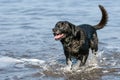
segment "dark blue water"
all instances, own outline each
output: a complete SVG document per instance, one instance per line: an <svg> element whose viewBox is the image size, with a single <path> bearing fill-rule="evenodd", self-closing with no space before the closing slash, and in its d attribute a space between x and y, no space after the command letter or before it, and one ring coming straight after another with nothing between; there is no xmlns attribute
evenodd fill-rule
<svg viewBox="0 0 120 80"><path fill-rule="evenodd" d="M120 54L120 29L119 25L120 17L120 7L119 5L120 1L118 0L114 1L110 1L91 0L93 1L87 0L58 0L60 1L52 0L0 0L0 80L76 80L89 80L87 79L94 80L120 80L120 60L119 62ZM92 62L90 57L88 61L89 66L91 64L96 64L98 65L94 69L86 67L82 71L84 70L86 72L83 74L81 74L81 70L79 73L69 73L63 72L63 71L59 69L65 66L65 58L63 52L62 47L59 41L55 41L53 37L52 31L51 29L53 28L57 21L62 20L66 20L72 22L72 23L77 25L86 23L89 24L94 25L98 23L100 21L101 17L101 13L98 7L99 4L103 5L106 9L108 11L109 19L108 23L105 28L99 31L98 30L99 42L99 48L98 55L96 61L92 60ZM75 79L74 76L78 76ZM85 76L88 75L88 77Z"/></svg>

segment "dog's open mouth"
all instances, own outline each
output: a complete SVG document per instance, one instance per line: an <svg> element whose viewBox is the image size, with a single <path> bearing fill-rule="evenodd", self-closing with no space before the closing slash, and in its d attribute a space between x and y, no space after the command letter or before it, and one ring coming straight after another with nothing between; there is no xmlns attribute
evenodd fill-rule
<svg viewBox="0 0 120 80"><path fill-rule="evenodd" d="M54 36L55 40L59 40L64 37L64 34L57 34Z"/></svg>

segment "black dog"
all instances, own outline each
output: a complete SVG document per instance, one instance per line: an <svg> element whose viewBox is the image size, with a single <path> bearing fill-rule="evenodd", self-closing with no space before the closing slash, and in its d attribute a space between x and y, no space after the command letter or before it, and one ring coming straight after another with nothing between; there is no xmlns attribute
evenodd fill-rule
<svg viewBox="0 0 120 80"><path fill-rule="evenodd" d="M84 24L80 25L77 26L67 21L60 21L56 23L58 24L56 24L54 29L53 27L53 32L55 40L60 40L63 46L65 57L66 55L66 62L69 68L71 69L72 62L71 61L71 57L75 57L78 61L76 65L73 67L78 68L80 67L78 66L81 66L85 64L88 57L89 51L90 48L92 51L92 53L96 54L96 53L98 49L98 39L96 30L102 29L106 24L108 19L108 15L107 12L103 6L99 5L99 7L102 13L102 17L101 21L97 24L98 25L92 26L88 24Z"/></svg>

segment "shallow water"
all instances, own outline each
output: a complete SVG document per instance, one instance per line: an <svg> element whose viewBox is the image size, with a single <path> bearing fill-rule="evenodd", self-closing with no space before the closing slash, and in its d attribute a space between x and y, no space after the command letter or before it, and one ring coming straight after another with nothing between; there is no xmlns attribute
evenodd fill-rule
<svg viewBox="0 0 120 80"><path fill-rule="evenodd" d="M54 0L6 0L0 0L0 80L120 80L120 42L119 33L120 29L119 25L120 17L119 11L120 13L120 7L119 5L120 1L117 0L113 2L114 1L105 1L95 0L91 1L87 0L62 0L58 1ZM62 20L66 20L71 22L77 25L80 24L87 23L93 25L97 24L99 21L101 17L101 13L98 7L99 4L104 5L104 6L107 10L109 15L109 21L105 28L99 31L98 30L99 42L99 50L96 58L94 55L90 54L89 58L86 65L80 68L80 69L81 70L68 72L61 69L65 67L65 58L63 52L61 43L59 41L55 41L51 30L54 26L57 21Z"/></svg>

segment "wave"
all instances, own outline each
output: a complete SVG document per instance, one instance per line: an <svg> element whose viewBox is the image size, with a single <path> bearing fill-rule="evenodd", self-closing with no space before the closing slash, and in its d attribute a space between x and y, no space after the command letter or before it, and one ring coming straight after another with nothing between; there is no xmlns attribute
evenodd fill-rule
<svg viewBox="0 0 120 80"><path fill-rule="evenodd" d="M17 75L18 78L27 78L26 74L27 75L32 76L32 78L36 78L38 77L42 79L46 78L47 75L47 78L50 77L50 79L55 78L61 78L57 80L60 80L69 79L69 77L74 76L80 75L80 76L84 76L86 78L84 75L89 75L88 78L92 75L91 74L92 72L95 76L97 74L95 73L100 73L98 74L97 75L99 78L99 74L101 75L102 74L106 74L111 73L111 70L115 70L116 71L117 75L118 73L116 70L120 70L118 68L120 65L116 65L118 62L119 61L112 58L109 58L103 55L106 53L103 51L99 51L97 55L95 56L94 54L90 53L89 57L85 66L80 67L80 69L76 71L71 71L73 70L69 71L65 70L65 65L64 63L60 63L58 59L58 61L56 60L52 60L48 61L32 58L33 59L25 58L14 58L6 56L0 56L0 70L3 70L12 69L12 73L16 68L20 70L14 72L19 73L25 74L26 75L21 75L20 77ZM112 68L111 69L109 68L108 67L108 66ZM26 73L23 72L26 71ZM25 70L27 69L28 71ZM8 73L7 75L9 75ZM80 78L82 77L78 77Z"/></svg>
<svg viewBox="0 0 120 80"><path fill-rule="evenodd" d="M4 69L10 67L25 67L25 65L31 65L38 66L39 64L39 66L45 63L45 61L44 60L34 59L28 59L24 58L20 59L10 57L4 56L0 56L0 69Z"/></svg>

